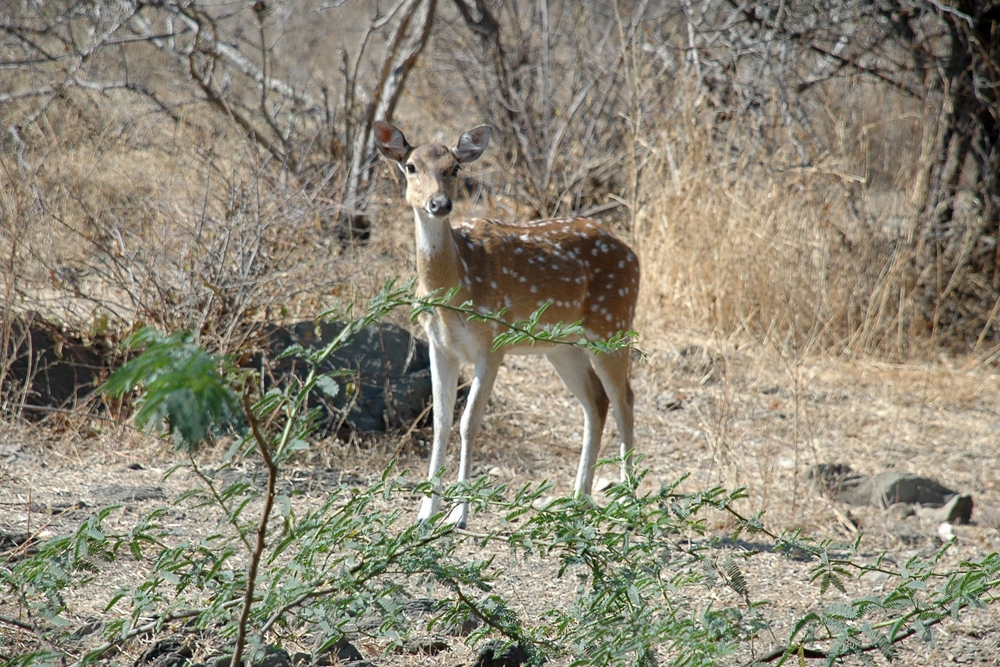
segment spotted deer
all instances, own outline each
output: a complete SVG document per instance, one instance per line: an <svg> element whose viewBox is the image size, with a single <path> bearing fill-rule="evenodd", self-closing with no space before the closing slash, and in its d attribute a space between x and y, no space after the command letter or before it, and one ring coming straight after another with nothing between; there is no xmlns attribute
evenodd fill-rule
<svg viewBox="0 0 1000 667"><path fill-rule="evenodd" d="M602 341L631 328L639 290L640 272L637 256L628 246L594 220L579 217L511 223L488 219L470 219L453 226L449 221L456 178L461 165L476 161L488 146L492 129L482 125L462 134L453 149L436 142L412 147L400 131L386 122L375 123L375 142L381 154L399 165L406 178L406 198L415 216L418 295L459 287L454 304L470 302L481 313L497 313L504 309L507 323L525 319L546 303L541 325L581 321L587 341ZM426 521L440 510L440 477L452 423L460 365L465 364L475 367L469 395L460 425L461 447L458 480L470 478L470 451L479 430L497 373L505 354L545 354L584 411L584 440L575 483L575 494L591 494L595 464L610 402L620 435L621 477L625 481L632 465L634 396L629 381L629 350L595 353L581 347L555 343L529 342L493 351L493 340L502 327L495 322L470 321L467 315L439 309L420 318L428 336L432 377L434 428L429 477L436 492L423 499L417 519ZM469 512L466 502L453 508L447 520L464 527Z"/></svg>

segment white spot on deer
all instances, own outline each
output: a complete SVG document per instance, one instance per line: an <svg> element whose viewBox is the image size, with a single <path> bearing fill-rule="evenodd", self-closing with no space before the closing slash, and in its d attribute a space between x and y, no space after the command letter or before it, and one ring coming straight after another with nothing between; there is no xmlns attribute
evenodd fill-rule
<svg viewBox="0 0 1000 667"><path fill-rule="evenodd" d="M550 302L549 302L545 300L539 300L536 302L536 306L540 308Z"/></svg>
<svg viewBox="0 0 1000 667"><path fill-rule="evenodd" d="M602 295L599 296L597 300L599 302L603 302L607 296L602 294Z"/></svg>
<svg viewBox="0 0 1000 667"><path fill-rule="evenodd" d="M612 316L609 312L606 316L606 320L610 322L611 320L612 322Z"/></svg>
<svg viewBox="0 0 1000 667"><path fill-rule="evenodd" d="M625 261L623 260L621 261L619 261L618 265L620 269L624 268L625 266Z"/></svg>
<svg viewBox="0 0 1000 667"><path fill-rule="evenodd" d="M517 246L514 250L514 254L519 255L523 254L524 250L523 247Z"/></svg>
<svg viewBox="0 0 1000 667"><path fill-rule="evenodd" d="M513 307L513 303L511 297L509 296L505 296L504 299L504 304L507 309L509 309Z"/></svg>
<svg viewBox="0 0 1000 667"><path fill-rule="evenodd" d="M490 281L490 287L495 290L498 288L498 285L496 281Z"/></svg>
<svg viewBox="0 0 1000 667"><path fill-rule="evenodd" d="M597 312L599 307L595 304L593 304L592 306L591 304L590 311L593 312Z"/></svg>
<svg viewBox="0 0 1000 667"><path fill-rule="evenodd" d="M611 290L614 288L614 283L610 283L610 282L606 285L606 289Z"/></svg>
<svg viewBox="0 0 1000 667"><path fill-rule="evenodd" d="M593 256L597 256L599 252L597 247L594 247L593 251L592 249L592 254Z"/></svg>
<svg viewBox="0 0 1000 667"><path fill-rule="evenodd" d="M530 286L530 292L533 293L537 293L538 289L539 288L535 285L531 285L533 286Z"/></svg>
<svg viewBox="0 0 1000 667"><path fill-rule="evenodd" d="M476 307L476 311L484 315L488 314L490 312L489 308L483 305L481 305Z"/></svg>
<svg viewBox="0 0 1000 667"><path fill-rule="evenodd" d="M551 269L553 270L557 270L559 269L559 265L557 264L552 264Z"/></svg>
<svg viewBox="0 0 1000 667"><path fill-rule="evenodd" d="M475 279L477 283L483 283L483 277L481 276L476 276Z"/></svg>
<svg viewBox="0 0 1000 667"><path fill-rule="evenodd" d="M525 283L527 279L525 276L520 276L519 278L519 282L521 283Z"/></svg>
<svg viewBox="0 0 1000 667"><path fill-rule="evenodd" d="M612 273L608 274L608 280L614 279L615 275L614 273Z"/></svg>
<svg viewBox="0 0 1000 667"><path fill-rule="evenodd" d="M475 245L471 242L468 242L466 243L467 247L470 251L475 249Z"/></svg>

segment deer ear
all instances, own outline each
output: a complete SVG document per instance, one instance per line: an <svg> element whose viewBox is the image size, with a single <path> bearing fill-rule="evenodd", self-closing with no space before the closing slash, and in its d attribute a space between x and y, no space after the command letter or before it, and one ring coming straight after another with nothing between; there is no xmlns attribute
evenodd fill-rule
<svg viewBox="0 0 1000 667"><path fill-rule="evenodd" d="M453 154L459 163L467 163L472 162L479 158L487 147L492 133L491 127L485 125L481 125L461 135L455 148L451 149Z"/></svg>
<svg viewBox="0 0 1000 667"><path fill-rule="evenodd" d="M389 123L378 121L374 124L374 137L376 146L381 153L386 157L397 162L403 162L409 155L413 148L409 145L401 131Z"/></svg>

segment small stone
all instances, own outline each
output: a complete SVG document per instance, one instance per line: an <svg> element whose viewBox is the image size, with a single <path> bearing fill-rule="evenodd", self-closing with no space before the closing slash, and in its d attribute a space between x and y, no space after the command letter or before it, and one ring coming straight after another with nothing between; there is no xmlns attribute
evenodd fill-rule
<svg viewBox="0 0 1000 667"><path fill-rule="evenodd" d="M611 487L615 485L615 481L611 479L603 477L599 477L594 483L593 488L595 493L604 493L608 491Z"/></svg>
<svg viewBox="0 0 1000 667"><path fill-rule="evenodd" d="M363 656L357 648L348 641L346 637L341 637L337 642L320 651L315 657L313 664L319 667L351 663L359 662L363 660Z"/></svg>
<svg viewBox="0 0 1000 667"><path fill-rule="evenodd" d="M450 650L450 646L444 639L426 637L409 640L400 647L400 651L413 655L420 655L431 656L436 655L444 651Z"/></svg>
<svg viewBox="0 0 1000 667"><path fill-rule="evenodd" d="M971 495L964 494L954 496L942 507L936 511L935 518L943 522L947 522L955 524L970 524L974 505L973 499Z"/></svg>
<svg viewBox="0 0 1000 667"><path fill-rule="evenodd" d="M545 495L533 501L532 506L536 510L544 510L555 501L555 497L551 495Z"/></svg>
<svg viewBox="0 0 1000 667"><path fill-rule="evenodd" d="M944 522L938 526L937 533L941 540L945 542L948 542L956 538L953 530L952 523Z"/></svg>
<svg viewBox="0 0 1000 667"><path fill-rule="evenodd" d="M520 645L514 644L509 645L500 639L488 642L480 651L472 667L518 667L528 661L529 655Z"/></svg>
<svg viewBox="0 0 1000 667"><path fill-rule="evenodd" d="M682 409L683 405L683 398L673 392L665 391L656 397L656 405L659 410L665 410L669 411Z"/></svg>

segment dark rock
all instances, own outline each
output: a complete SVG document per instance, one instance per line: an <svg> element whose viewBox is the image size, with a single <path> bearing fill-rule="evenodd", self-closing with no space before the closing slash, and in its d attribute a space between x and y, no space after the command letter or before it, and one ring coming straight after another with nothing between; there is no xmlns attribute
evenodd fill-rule
<svg viewBox="0 0 1000 667"><path fill-rule="evenodd" d="M0 531L0 551L4 551L18 547L28 541L31 536L29 533L20 532L16 533L9 533Z"/></svg>
<svg viewBox="0 0 1000 667"><path fill-rule="evenodd" d="M530 656L519 644L511 644L502 640L494 640L489 642L480 650L472 667L518 667L528 662Z"/></svg>
<svg viewBox="0 0 1000 667"><path fill-rule="evenodd" d="M357 648L348 641L346 637L341 637L337 642L318 651L312 664L318 666L324 666L341 665L347 663L358 663L363 661L363 656Z"/></svg>
<svg viewBox="0 0 1000 667"><path fill-rule="evenodd" d="M341 389L332 397L317 391L313 393L313 405L325 411L320 435L328 435L342 427L362 432L380 432L389 429L407 428L420 418L422 423L430 423L430 412L424 413L431 397L431 378L427 343L410 335L405 329L388 323L376 323L362 330L321 365L321 372L348 370L350 375L333 378ZM260 369L262 360L266 358L271 382L281 384L292 374L304 378L309 369L302 359L294 356L277 358L293 344L308 349L320 349L334 340L344 327L344 323L307 321L287 326L265 326L260 344L264 352L249 359L246 365ZM349 385L355 391L345 391Z"/></svg>
<svg viewBox="0 0 1000 667"><path fill-rule="evenodd" d="M845 464L816 464L809 469L806 476L811 489L834 500L838 500L854 505L867 505L871 491L870 478L855 474L851 468ZM859 492L859 485L864 487Z"/></svg>
<svg viewBox="0 0 1000 667"><path fill-rule="evenodd" d="M404 643L400 648L401 651L412 655L422 655L431 656L436 655L444 651L451 650L449 645L444 639L430 637L412 639Z"/></svg>
<svg viewBox="0 0 1000 667"><path fill-rule="evenodd" d="M192 648L179 638L172 637L157 642L144 651L133 663L134 667L183 667L189 663L193 653Z"/></svg>
<svg viewBox="0 0 1000 667"><path fill-rule="evenodd" d="M974 505L973 498L969 495L955 495L943 506L939 508L926 510L926 518L935 523L970 524Z"/></svg>
<svg viewBox="0 0 1000 667"><path fill-rule="evenodd" d="M259 662L255 662L256 667L292 667L292 662L290 654L286 650L270 646L265 648L265 655Z"/></svg>
<svg viewBox="0 0 1000 667"><path fill-rule="evenodd" d="M872 478L872 504L879 500L884 507L894 503L914 503L926 506L943 506L957 493L932 479L906 473L892 471L878 474Z"/></svg>
<svg viewBox="0 0 1000 667"><path fill-rule="evenodd" d="M958 494L932 479L895 471L880 473L874 476L859 475L853 472L848 465L840 464L819 464L811 468L807 475L813 488L834 500L857 506L874 505L886 507L899 503L908 503L936 507L941 507Z"/></svg>
<svg viewBox="0 0 1000 667"><path fill-rule="evenodd" d="M370 220L364 214L350 214L342 217L337 223L335 229L340 246L346 248L358 245L365 245L370 237Z"/></svg>
<svg viewBox="0 0 1000 667"><path fill-rule="evenodd" d="M73 408L88 398L114 367L118 356L115 345L103 336L91 339L78 332L71 331L36 314L30 314L11 320L11 333L7 349L0 352L6 358L12 360L3 380L5 391L24 391L24 417L31 419L41 419L52 414L54 409Z"/></svg>
<svg viewBox="0 0 1000 667"><path fill-rule="evenodd" d="M444 635L454 637L466 637L481 626L482 622L479 618L470 615L460 622L439 624L434 628Z"/></svg>
<svg viewBox="0 0 1000 667"><path fill-rule="evenodd" d="M405 614L410 617L423 614L430 614L439 611L444 603L438 600L430 598L418 598L405 601L402 606Z"/></svg>

